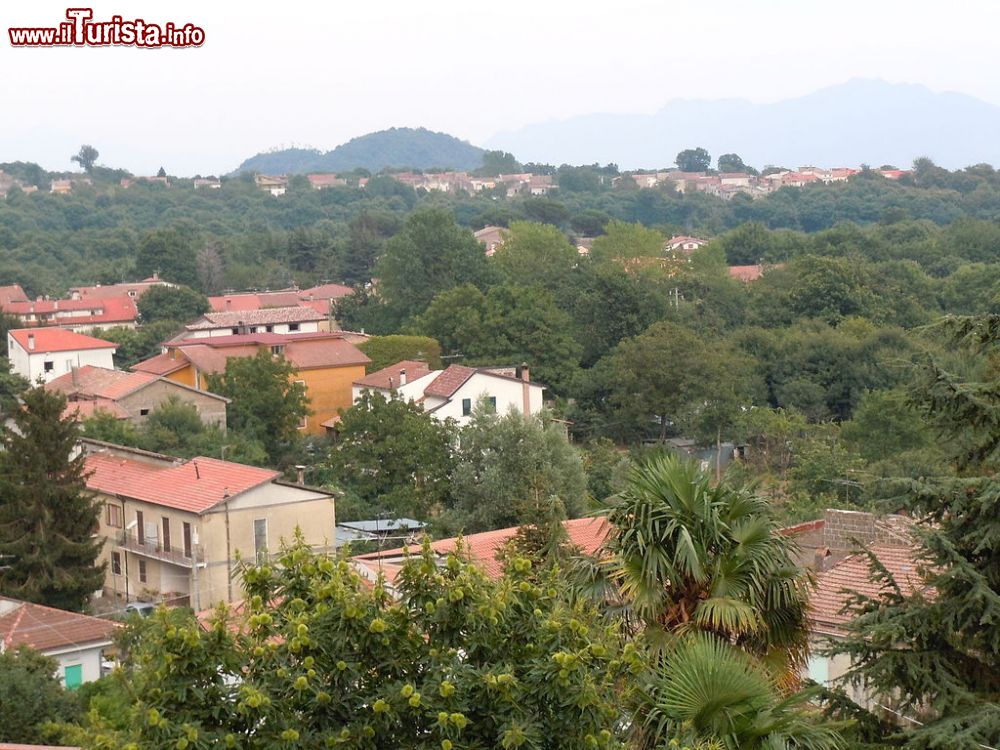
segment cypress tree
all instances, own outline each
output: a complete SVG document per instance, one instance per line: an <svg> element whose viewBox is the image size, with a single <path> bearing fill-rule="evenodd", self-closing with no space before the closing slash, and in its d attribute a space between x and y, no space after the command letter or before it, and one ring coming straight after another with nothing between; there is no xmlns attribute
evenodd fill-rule
<svg viewBox="0 0 1000 750"><path fill-rule="evenodd" d="M98 522L99 504L87 490L84 456L77 452L78 427L74 420L61 416L66 402L62 395L37 387L23 393L23 408L16 410L0 436L0 523L0 591L5 595L62 609L82 610L90 593L102 586L105 567L96 563L103 541L94 535Z"/></svg>
<svg viewBox="0 0 1000 750"><path fill-rule="evenodd" d="M903 715L895 740L910 748L946 748L956 750L995 748L1000 742L1000 474L1000 315L944 320L938 327L957 356L948 370L938 362L927 365L916 399L931 424L938 426L945 446L952 448L953 462L938 475L901 483L904 492L894 500L918 522L915 531L919 568L927 587L912 595L903 595L890 574L873 559L872 578L886 584L887 595L876 600L855 596L852 606L857 616L851 626L851 635L833 650L850 655L855 663L850 676ZM955 374L963 361L971 364L966 375Z"/></svg>

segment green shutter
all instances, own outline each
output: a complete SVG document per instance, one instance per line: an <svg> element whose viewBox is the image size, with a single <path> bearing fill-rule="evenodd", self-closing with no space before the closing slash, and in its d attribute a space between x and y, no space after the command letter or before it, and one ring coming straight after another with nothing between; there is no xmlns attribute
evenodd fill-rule
<svg viewBox="0 0 1000 750"><path fill-rule="evenodd" d="M77 688L83 683L82 665L78 664L76 665L69 665L64 667L64 672L65 688L72 690Z"/></svg>

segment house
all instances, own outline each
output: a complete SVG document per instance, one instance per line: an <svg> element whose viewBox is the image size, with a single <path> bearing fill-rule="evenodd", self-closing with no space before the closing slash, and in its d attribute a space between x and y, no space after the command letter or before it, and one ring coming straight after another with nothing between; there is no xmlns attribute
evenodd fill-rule
<svg viewBox="0 0 1000 750"><path fill-rule="evenodd" d="M311 174L307 175L307 179L313 189L323 189L331 187L344 186L348 185L346 179L339 177L333 173L325 173L321 174Z"/></svg>
<svg viewBox="0 0 1000 750"><path fill-rule="evenodd" d="M750 174L743 172L735 172L733 173L721 173L717 175L722 186L749 188L752 184L753 178Z"/></svg>
<svg viewBox="0 0 1000 750"><path fill-rule="evenodd" d="M816 586L810 598L809 624L812 653L807 668L808 677L821 684L833 683L850 669L850 659L846 655L826 656L821 652L830 642L847 635L846 626L853 617L844 610L853 591L875 599L889 590L870 580L869 556L859 551L859 546L874 555L894 577L905 596L926 587L919 573L918 551L911 532L913 521L907 517L895 515L880 517L868 512L827 509L823 518L783 530L784 534L795 538L800 550L801 564L816 571ZM854 700L865 703L871 700L862 686L850 688Z"/></svg>
<svg viewBox="0 0 1000 750"><path fill-rule="evenodd" d="M35 301L17 302L9 302L3 306L3 311L17 317L23 326L56 326L78 332L107 329L117 327L136 328L138 318L138 310L134 299L128 296L111 296L106 298L66 299L59 300L39 299Z"/></svg>
<svg viewBox="0 0 1000 750"><path fill-rule="evenodd" d="M664 246L665 250L672 253L679 253L687 255L695 251L708 244L709 241L695 237L679 235L676 235L667 240Z"/></svg>
<svg viewBox="0 0 1000 750"><path fill-rule="evenodd" d="M485 245L485 255L492 256L496 251L505 242L507 229L491 225L474 232L474 236L476 240Z"/></svg>
<svg viewBox="0 0 1000 750"><path fill-rule="evenodd" d="M22 303L30 301L21 286L17 284L0 286L0 309L6 310L7 306L12 303Z"/></svg>
<svg viewBox="0 0 1000 750"><path fill-rule="evenodd" d="M26 646L58 661L58 676L67 689L74 689L86 682L93 682L101 677L105 651L113 647L113 635L120 625L112 621L0 596L0 652Z"/></svg>
<svg viewBox="0 0 1000 750"><path fill-rule="evenodd" d="M176 340L197 339L213 337L223 337L259 333L289 334L294 333L313 333L330 330L330 325L328 315L308 307L296 306L241 310L233 310L207 313L185 326L185 331L178 336Z"/></svg>
<svg viewBox="0 0 1000 750"><path fill-rule="evenodd" d="M16 329L8 332L8 354L13 372L33 383L39 380L46 383L79 367L90 365L113 370L113 355L117 347L114 343L59 328L39 328L35 329Z"/></svg>
<svg viewBox="0 0 1000 750"><path fill-rule="evenodd" d="M326 316L330 315L333 302L343 297L353 294L353 289L343 284L325 283L306 289L292 288L272 291L231 293L209 297L210 306L214 312L223 312L297 306L310 308Z"/></svg>
<svg viewBox="0 0 1000 750"><path fill-rule="evenodd" d="M268 176L259 174L254 176L254 181L257 187L275 197L283 195L287 191L288 181L287 177L283 176Z"/></svg>
<svg viewBox="0 0 1000 750"><path fill-rule="evenodd" d="M149 289L155 286L175 287L176 286L159 278L158 274L154 273L153 275L138 282L126 282L115 284L73 287L69 291L69 297L73 300L102 300L128 298L136 301Z"/></svg>
<svg viewBox="0 0 1000 750"><path fill-rule="evenodd" d="M765 266L757 264L755 265L729 266L727 271L731 277L744 282L749 283L758 279L765 273Z"/></svg>
<svg viewBox="0 0 1000 750"><path fill-rule="evenodd" d="M453 419L459 424L469 423L474 406L484 397L496 412L503 414L514 411L531 416L539 413L543 406L544 385L530 381L529 368L525 365L517 367L471 367L452 365L442 370L430 370L424 362L403 361L355 380L353 386L354 401L358 400L365 390L379 392L388 397L394 395L418 403L437 420Z"/></svg>
<svg viewBox="0 0 1000 750"><path fill-rule="evenodd" d="M506 543L514 537L520 527L502 529L435 541L431 543L431 549L443 564L447 557L456 551L460 540L467 559L482 568L489 577L496 579L503 575L503 564L497 558ZM568 542L587 555L595 555L601 549L611 527L604 517L589 517L564 521L563 525L567 533ZM359 555L352 558L355 562L374 571L385 568L394 573L404 563L408 555L421 553L419 545Z"/></svg>
<svg viewBox="0 0 1000 750"><path fill-rule="evenodd" d="M312 434L321 434L325 431L324 423L335 418L341 409L349 408L353 402L352 383L364 375L365 367L371 360L352 343L353 335L340 332L320 333L278 334L264 333L183 340L167 344L163 353L135 365L132 370L158 375L200 390L207 390L207 376L223 372L229 357L252 357L262 350L281 355L297 370L296 379L304 384L312 413L303 422L300 429Z"/></svg>
<svg viewBox="0 0 1000 750"><path fill-rule="evenodd" d="M283 481L280 472L206 457L186 460L91 440L82 440L88 486L101 505L99 532L105 541L100 560L108 564L104 592L121 600L150 599L201 609L221 601L230 602L242 591L237 578L239 556L252 560L268 560L279 551L281 541L301 531L307 543L318 550L332 549L335 536L334 494Z"/></svg>
<svg viewBox="0 0 1000 750"><path fill-rule="evenodd" d="M58 377L46 384L46 389L64 394L67 399L66 413L75 415L79 420L90 417L100 410L137 425L144 423L150 414L170 399L194 406L204 424L225 429L228 399L154 374L143 372L128 372L85 365Z"/></svg>
<svg viewBox="0 0 1000 750"><path fill-rule="evenodd" d="M73 181L66 179L61 179L57 180L52 180L50 188L50 193L55 194L68 194L72 192L73 186Z"/></svg>
<svg viewBox="0 0 1000 750"><path fill-rule="evenodd" d="M221 181L213 178L195 178L193 181L193 186L195 190L204 188L211 189L221 189Z"/></svg>

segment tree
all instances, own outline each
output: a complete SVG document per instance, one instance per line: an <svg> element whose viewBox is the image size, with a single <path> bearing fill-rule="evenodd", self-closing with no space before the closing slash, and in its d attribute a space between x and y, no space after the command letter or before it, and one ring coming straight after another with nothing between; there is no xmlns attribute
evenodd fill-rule
<svg viewBox="0 0 1000 750"><path fill-rule="evenodd" d="M439 369L441 365L441 345L433 338L425 336L407 335L389 335L387 336L373 336L357 346L373 361L368 365L368 372L376 371L403 360L416 360L426 362L430 369Z"/></svg>
<svg viewBox="0 0 1000 750"><path fill-rule="evenodd" d="M709 153L702 147L684 150L678 153L676 158L675 163L680 170L684 172L703 172L707 170L711 163L711 158Z"/></svg>
<svg viewBox="0 0 1000 750"><path fill-rule="evenodd" d="M579 253L568 240L565 234L553 226L529 222L513 222L509 228L503 245L498 248L491 261L505 282L522 286L538 285L553 290L565 285L579 261Z"/></svg>
<svg viewBox="0 0 1000 750"><path fill-rule="evenodd" d="M173 287L165 285L150 286L139 298L137 305L143 324L147 324L162 321L173 321L177 323L184 323L190 321L207 312L211 309L209 302L205 295L183 286Z"/></svg>
<svg viewBox="0 0 1000 750"><path fill-rule="evenodd" d="M167 176L166 170L162 165L158 170L156 176L162 178Z"/></svg>
<svg viewBox="0 0 1000 750"><path fill-rule="evenodd" d="M114 342L117 346L114 356L115 365L120 369L129 369L137 363L161 353L163 341L175 335L182 326L176 320L157 320L134 329L121 326L91 332L95 337Z"/></svg>
<svg viewBox="0 0 1000 750"><path fill-rule="evenodd" d="M747 169L741 157L734 153L728 153L718 157L717 163L718 171L725 173L745 172Z"/></svg>
<svg viewBox="0 0 1000 750"><path fill-rule="evenodd" d="M78 163L85 172L90 173L93 169L99 154L98 150L92 146L83 144L77 154L71 157L71 161Z"/></svg>
<svg viewBox="0 0 1000 750"><path fill-rule="evenodd" d="M198 288L209 294L215 294L221 291L225 284L225 265L219 249L215 244L207 244L198 251L196 261L198 284Z"/></svg>
<svg viewBox="0 0 1000 750"><path fill-rule="evenodd" d="M357 515L359 520L376 518L381 513L423 519L440 510L449 495L449 478L454 465L451 448L455 435L452 425L438 422L420 406L398 398L387 399L379 393L364 391L360 399L349 409L343 411L336 444L330 452L328 463L332 482L349 492L357 506L350 515ZM344 513L338 508L338 517L345 518Z"/></svg>
<svg viewBox="0 0 1000 750"><path fill-rule="evenodd" d="M748 656L721 639L705 634L685 638L666 658L662 668L638 694L636 715L641 718L635 728L639 749L711 744L721 750L770 750L774 748L794 748L798 750L838 750L845 745L840 733L842 725L824 721L816 710L804 705L816 693L802 692L788 699L774 677Z"/></svg>
<svg viewBox="0 0 1000 750"><path fill-rule="evenodd" d="M301 423L310 413L305 385L295 379L297 371L284 357L273 355L270 351L262 350L253 357L229 357L224 373L209 376L209 390L231 399L227 414L227 421L230 428L263 445L271 461L276 461L283 447L297 439Z"/></svg>
<svg viewBox="0 0 1000 750"><path fill-rule="evenodd" d="M467 357L475 356L487 348L489 334L485 328L486 306L486 296L473 284L463 284L441 293L436 296L414 324L414 329L440 342L442 350L450 354L460 354Z"/></svg>
<svg viewBox="0 0 1000 750"><path fill-rule="evenodd" d="M395 595L361 578L349 563L316 556L298 540L284 550L277 564L241 570L246 596L242 614L219 612L206 629L194 619L162 610L153 615L131 655L133 670L125 676L135 703L124 739L145 748L204 748L228 746L250 750L290 746L319 747L328 742L346 748L538 748L542 750L620 750L621 701L626 695L626 675L643 667L641 655L616 639L619 634L586 605L566 605L557 579L551 573L536 581L528 559L513 560L508 576L496 582L455 554L441 567L428 547L405 562L394 584Z"/></svg>
<svg viewBox="0 0 1000 750"><path fill-rule="evenodd" d="M37 387L22 394L23 408L15 412L2 432L0 458L0 553L6 564L0 571L0 589L7 595L61 609L80 611L92 593L104 584L104 566L96 562L104 542L92 534L98 523L99 504L86 489L84 457L78 450L79 429L72 417L62 417L66 402L62 395Z"/></svg>
<svg viewBox="0 0 1000 750"><path fill-rule="evenodd" d="M562 428L543 417L526 420L516 411L502 416L492 413L484 401L474 409L472 421L461 430L448 508L440 522L445 531L471 533L533 522L554 498L558 500L563 512L570 517L580 516L586 508L587 484L581 455L568 441Z"/></svg>
<svg viewBox="0 0 1000 750"><path fill-rule="evenodd" d="M196 253L192 244L176 229L157 229L145 234L140 242L138 252L135 259L136 270L142 276L151 276L155 274L172 282L192 286L197 284Z"/></svg>
<svg viewBox="0 0 1000 750"><path fill-rule="evenodd" d="M806 614L809 577L797 564L795 542L781 533L768 501L745 486L728 479L713 485L709 474L692 463L669 454L652 457L634 467L608 515L611 532L605 546L607 555L597 560L597 577L579 582L580 590L619 604L629 628L642 630L653 645L670 646L672 636L700 632L715 635L760 660L774 677L795 678L807 654Z"/></svg>
<svg viewBox="0 0 1000 750"><path fill-rule="evenodd" d="M476 174L489 177L496 176L503 174L516 174L522 172L522 166L516 159L513 154L499 150L488 150L483 154L482 163L482 167L476 171Z"/></svg>
<svg viewBox="0 0 1000 750"><path fill-rule="evenodd" d="M1000 353L1000 315L943 320L936 329L954 352L973 358L973 371L966 377L943 368L940 361L932 361L922 371L914 396L926 420L942 434L950 454L951 466L941 466L938 475L900 481L893 505L917 521L914 530L918 581L909 595L875 557L871 557L871 579L881 584L885 596L870 598L856 595L851 604L850 637L833 645L834 652L850 655L853 666L847 677L913 720L897 726L906 747L969 750L995 744L1000 732L1000 545L997 541L1000 530L1000 381L997 364Z"/></svg>
<svg viewBox="0 0 1000 750"><path fill-rule="evenodd" d="M414 213L408 219L402 232L390 240L376 270L380 293L400 323L422 313L437 293L465 283L481 284L487 276L486 258L482 248L469 230L457 226L451 212L435 209Z"/></svg>
<svg viewBox="0 0 1000 750"><path fill-rule="evenodd" d="M661 233L637 223L629 223L613 220L606 225L605 234L595 240L590 255L593 260L600 262L615 260L646 257L662 257L665 241Z"/></svg>
<svg viewBox="0 0 1000 750"><path fill-rule="evenodd" d="M25 646L14 649L0 650L0 742L22 744L47 744L53 739L45 725L54 722L69 722L79 717L80 709L73 695L65 690L56 676L60 667L56 659L44 655Z"/></svg>

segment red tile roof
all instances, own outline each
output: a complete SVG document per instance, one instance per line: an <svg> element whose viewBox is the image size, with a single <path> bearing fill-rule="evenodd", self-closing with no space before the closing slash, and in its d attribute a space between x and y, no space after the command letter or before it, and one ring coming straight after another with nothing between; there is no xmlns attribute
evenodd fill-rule
<svg viewBox="0 0 1000 750"><path fill-rule="evenodd" d="M404 360L377 371L373 372L358 380L354 381L354 385L387 390L400 386L400 373L402 369L406 371L407 382L411 382L430 373L430 368L426 362L411 360Z"/></svg>
<svg viewBox="0 0 1000 750"><path fill-rule="evenodd" d="M729 266L728 271L730 276L741 281L750 282L757 280L764 274L764 268L762 265L747 265L743 266Z"/></svg>
<svg viewBox="0 0 1000 750"><path fill-rule="evenodd" d="M886 593L887 589L870 581L869 558L862 554L855 554L845 558L817 576L817 586L810 599L810 616L814 629L825 634L838 635L845 633L844 625L854 617L842 611L854 591L874 599ZM875 544L868 548L893 576L905 596L927 588L917 572L918 561L916 548Z"/></svg>
<svg viewBox="0 0 1000 750"><path fill-rule="evenodd" d="M324 320L327 316L310 308L297 306L291 306L207 313L198 320L185 326L190 331L232 327L236 327L241 325L254 326L316 321Z"/></svg>
<svg viewBox="0 0 1000 750"><path fill-rule="evenodd" d="M9 331L10 335L24 351L39 353L102 349L116 349L117 345L112 342L57 328L37 328L35 329L20 329ZM34 349L29 348L29 336L34 336Z"/></svg>
<svg viewBox="0 0 1000 750"><path fill-rule="evenodd" d="M158 355L138 363L132 367L132 371L150 373L156 375L166 375L188 366L189 362L185 357L177 355L175 352L167 352Z"/></svg>
<svg viewBox="0 0 1000 750"><path fill-rule="evenodd" d="M462 540L470 561L480 565L489 576L497 578L503 574L503 564L495 558L503 545L517 533L518 526L464 536ZM606 519L601 517L566 520L564 524L570 543L578 547L583 554L593 555L598 551L607 537L610 527ZM404 556L408 550L412 554L419 554L419 544L380 552L355 556L356 560L369 564L382 559L394 560ZM430 545L437 554L445 555L455 551L459 537L435 541Z"/></svg>
<svg viewBox="0 0 1000 750"><path fill-rule="evenodd" d="M26 646L42 651L92 644L110 643L114 631L120 626L115 622L0 596L0 612L13 604L12 610L0 616L0 644L6 649Z"/></svg>
<svg viewBox="0 0 1000 750"><path fill-rule="evenodd" d="M466 382L476 373L477 369L459 365L450 365L437 376L424 390L424 395L445 398L449 398Z"/></svg>
<svg viewBox="0 0 1000 750"><path fill-rule="evenodd" d="M300 298L307 300L311 299L320 300L325 300L338 299L353 294L354 290L350 286L334 283L327 283L321 285L312 287L301 291Z"/></svg>
<svg viewBox="0 0 1000 750"><path fill-rule="evenodd" d="M30 302L28 298L20 285L16 285L0 286L0 308L6 310L11 303Z"/></svg>
<svg viewBox="0 0 1000 750"><path fill-rule="evenodd" d="M86 455L87 487L93 491L114 495L119 495L137 500L195 513L205 512L226 499L272 481L280 476L280 472L204 457L170 463L166 457L151 459L136 450L134 458L123 456L120 447L114 450L99 449Z"/></svg>
<svg viewBox="0 0 1000 750"><path fill-rule="evenodd" d="M139 282L104 285L87 286L71 288L70 292L73 296L77 296L83 300L107 300L115 298L123 298L132 299L130 292L134 294L134 298L138 299L145 291L154 286L167 284L154 275Z"/></svg>
<svg viewBox="0 0 1000 750"><path fill-rule="evenodd" d="M143 372L129 372L91 366L87 365L76 369L49 382L45 387L49 390L58 391L68 395L81 395L110 400L116 400L158 380L157 376Z"/></svg>

